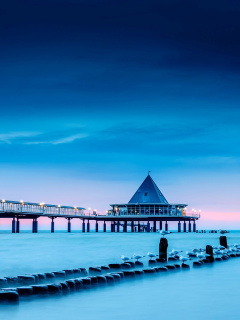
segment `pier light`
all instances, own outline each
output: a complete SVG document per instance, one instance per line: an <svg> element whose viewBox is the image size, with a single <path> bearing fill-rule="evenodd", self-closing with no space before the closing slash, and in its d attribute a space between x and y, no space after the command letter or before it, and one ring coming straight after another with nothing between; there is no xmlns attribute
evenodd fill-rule
<svg viewBox="0 0 240 320"><path fill-rule="evenodd" d="M6 200L2 199L1 202L5 203Z"/></svg>
<svg viewBox="0 0 240 320"><path fill-rule="evenodd" d="M21 199L20 202L23 206L24 203L23 199L22 201Z"/></svg>
<svg viewBox="0 0 240 320"><path fill-rule="evenodd" d="M58 208L62 207L60 206L62 205L58 205Z"/></svg>
<svg viewBox="0 0 240 320"><path fill-rule="evenodd" d="M90 215L90 212L91 208L88 208L89 212Z"/></svg>
<svg viewBox="0 0 240 320"><path fill-rule="evenodd" d="M44 206L44 202L43 202L39 204L41 205L39 206Z"/></svg>

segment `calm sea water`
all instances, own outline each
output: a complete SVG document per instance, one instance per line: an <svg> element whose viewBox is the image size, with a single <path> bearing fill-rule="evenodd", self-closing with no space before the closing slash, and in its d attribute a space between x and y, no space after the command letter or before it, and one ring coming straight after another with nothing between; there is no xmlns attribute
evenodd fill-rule
<svg viewBox="0 0 240 320"><path fill-rule="evenodd" d="M146 277L141 280L133 280L112 286L78 292L61 297L40 298L27 301L21 301L19 305L0 305L0 320L29 320L56 319L60 320L73 319L105 319L146 319L155 318L178 319L238 319L240 315L239 305L240 297L240 258L234 258L227 261L221 262L188 271L183 271ZM5 233L0 233L0 276L11 276L29 273L36 273L60 270L68 268L86 267L106 264L120 261L120 255L145 254L149 251L157 253L160 235L156 233L127 234L93 233L88 234L74 233L69 234L65 233L40 233L36 234L26 233L15 234ZM176 233L168 236L169 248L188 250L195 247L202 247L208 244L219 245L219 234L180 234ZM228 236L228 244L240 243L240 232L231 232Z"/></svg>

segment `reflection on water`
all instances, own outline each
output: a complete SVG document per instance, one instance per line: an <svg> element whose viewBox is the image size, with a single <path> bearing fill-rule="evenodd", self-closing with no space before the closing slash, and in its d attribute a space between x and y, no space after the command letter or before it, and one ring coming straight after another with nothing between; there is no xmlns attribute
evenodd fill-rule
<svg viewBox="0 0 240 320"><path fill-rule="evenodd" d="M22 300L18 306L0 306L0 319L18 319L22 320L35 319L57 319L61 320L70 319L121 319L125 318L134 319L163 318L170 319L222 319L226 318L233 319L239 318L240 314L238 303L240 296L240 258L233 258L228 261L207 265L199 269L161 274L121 283L116 285L73 293L63 297L55 297L30 300ZM12 276L27 273L37 273L71 268L101 265L119 261L122 254L130 256L135 253L144 255L149 251L157 253L160 236L159 234L82 234L74 233L70 234L60 233L51 234L47 233L32 234L28 233L16 234L6 234L0 233L1 240L0 255L1 259L0 270L0 276ZM181 249L185 251L195 247L202 247L208 244L219 245L219 234L175 234L168 235L169 249ZM233 232L227 235L229 244L240 243L240 232Z"/></svg>

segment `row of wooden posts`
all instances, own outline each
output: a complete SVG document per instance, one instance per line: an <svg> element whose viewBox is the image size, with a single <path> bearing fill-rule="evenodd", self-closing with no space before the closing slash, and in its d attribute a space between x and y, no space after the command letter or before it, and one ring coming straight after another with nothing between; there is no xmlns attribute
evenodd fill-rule
<svg viewBox="0 0 240 320"><path fill-rule="evenodd" d="M142 232L144 231L149 232L151 231L156 233L158 229L168 231L168 221L157 221L153 220L152 223L153 226L151 227L151 221L147 221L146 225L142 224L141 225L141 221L136 222L131 220L130 224L131 232ZM113 221L115 220L109 221L111 224L110 232L120 232L122 227L122 232L128 232L129 221L125 220L123 221ZM188 227L186 221L183 222L183 232L192 232L190 231L196 232L196 224L195 219L192 225L190 219L188 222ZM16 217L12 218L12 233L20 233L20 218ZM82 219L82 233L90 232L90 221L88 220ZM37 234L38 230L38 217L32 219L32 232ZM51 232L54 233L55 231L55 224L54 219L57 217L50 217L51 221ZM68 222L67 223L67 232L71 232L71 220L74 218L66 218ZM103 232L107 232L107 221L103 220ZM98 220L95 220L95 232L99 232L99 225ZM182 225L180 221L178 223L178 232L182 232ZM159 223L158 228L157 227L157 222Z"/></svg>

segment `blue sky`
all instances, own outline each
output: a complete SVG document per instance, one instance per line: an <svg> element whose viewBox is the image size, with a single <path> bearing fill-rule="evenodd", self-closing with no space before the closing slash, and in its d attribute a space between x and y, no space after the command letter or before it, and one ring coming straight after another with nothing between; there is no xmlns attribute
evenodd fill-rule
<svg viewBox="0 0 240 320"><path fill-rule="evenodd" d="M239 92L240 58L239 36L240 26L239 18L240 4L236 1L210 1L203 3L196 1L106 1L46 0L16 1L11 0L0 5L0 105L1 109L0 146L1 150L0 165L1 180L0 189L3 198L29 201L50 202L95 207L100 211L106 211L109 203L128 201L150 169L154 179L169 201L189 203L190 207L202 209L206 214L206 222L218 212L225 218L227 212L234 213L234 219L238 219L239 206L238 193L239 188L240 96Z"/></svg>

